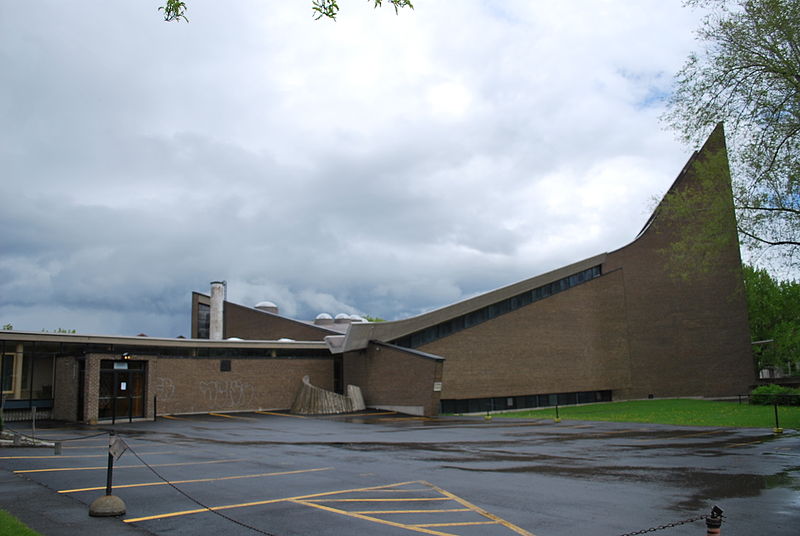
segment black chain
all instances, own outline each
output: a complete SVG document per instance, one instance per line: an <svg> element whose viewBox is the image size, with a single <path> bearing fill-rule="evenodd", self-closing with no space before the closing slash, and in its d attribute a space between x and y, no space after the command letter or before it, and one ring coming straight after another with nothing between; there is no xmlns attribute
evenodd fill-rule
<svg viewBox="0 0 800 536"><path fill-rule="evenodd" d="M5 425L4 429L12 432L26 438L37 440L53 442L66 442L83 440L103 436L107 436L109 432L102 432L87 436L80 436L65 438L56 438L40 436L38 437L34 437L21 432Z"/></svg>
<svg viewBox="0 0 800 536"><path fill-rule="evenodd" d="M688 519L667 524L642 530L626 533L618 536L634 536L648 533L675 527L686 524L706 519L707 515L700 515Z"/></svg>
<svg viewBox="0 0 800 536"><path fill-rule="evenodd" d="M163 476L139 456L130 445L127 445L127 450L131 452L136 458L152 472L169 486L188 499L211 513L243 527L266 536L277 536L272 533L260 529L245 523L226 515L212 507L206 505L179 488Z"/></svg>

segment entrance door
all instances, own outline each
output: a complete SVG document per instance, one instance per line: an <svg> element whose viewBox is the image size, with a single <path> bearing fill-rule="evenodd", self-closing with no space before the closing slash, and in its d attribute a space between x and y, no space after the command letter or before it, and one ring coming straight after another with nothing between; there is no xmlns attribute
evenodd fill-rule
<svg viewBox="0 0 800 536"><path fill-rule="evenodd" d="M333 363L334 374L333 381L334 392L338 394L344 394L344 379L343 360L342 356L334 356Z"/></svg>
<svg viewBox="0 0 800 536"><path fill-rule="evenodd" d="M98 417L102 419L112 419L144 417L144 391L146 367L146 361L123 361L101 360L100 379L99 406Z"/></svg>

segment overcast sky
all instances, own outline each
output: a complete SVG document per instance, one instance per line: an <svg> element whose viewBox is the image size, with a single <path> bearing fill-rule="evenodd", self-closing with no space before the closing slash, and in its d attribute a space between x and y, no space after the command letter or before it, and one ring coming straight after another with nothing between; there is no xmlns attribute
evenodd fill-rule
<svg viewBox="0 0 800 536"><path fill-rule="evenodd" d="M156 10L160 0L0 1L0 322L21 330L75 329L80 333L165 336L190 335L190 291L209 292L210 280L227 280L229 300L248 305L271 299L288 315L310 320L319 312L368 314L394 320L441 306L625 245L636 236L657 197L667 189L691 153L658 122L674 75L695 45L693 33L701 14L676 0L415 0L415 11L374 10L366 0L341 0L339 21L312 20L311 0L187 0L189 23L165 23Z"/></svg>

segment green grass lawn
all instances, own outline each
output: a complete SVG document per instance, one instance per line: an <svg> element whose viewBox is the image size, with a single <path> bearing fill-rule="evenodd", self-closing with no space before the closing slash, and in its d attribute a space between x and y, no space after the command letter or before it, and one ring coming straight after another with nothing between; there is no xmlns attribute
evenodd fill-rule
<svg viewBox="0 0 800 536"><path fill-rule="evenodd" d="M41 536L39 533L27 527L13 516L4 510L0 510L0 536Z"/></svg>
<svg viewBox="0 0 800 536"><path fill-rule="evenodd" d="M655 423L679 425L774 428L775 424L774 410L773 406L750 405L745 402L723 402L688 399L666 399L603 403L578 406L559 406L559 416L563 419L627 422ZM780 428L800 430L800 406L778 406ZM532 418L555 418L555 407L519 411L496 414L497 417Z"/></svg>

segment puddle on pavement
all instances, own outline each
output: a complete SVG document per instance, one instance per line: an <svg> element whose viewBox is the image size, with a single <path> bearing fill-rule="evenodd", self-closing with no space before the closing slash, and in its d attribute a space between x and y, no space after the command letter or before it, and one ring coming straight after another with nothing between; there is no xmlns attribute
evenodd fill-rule
<svg viewBox="0 0 800 536"><path fill-rule="evenodd" d="M547 463L494 468L461 466L457 465L443 466L445 468L476 472L521 473L534 473L547 476L582 479L597 481L633 482L658 486L670 486L682 491L681 495L685 498L675 503L672 508L680 511L693 510L706 507L709 500L717 501L722 499L756 497L764 490L781 489L800 492L800 467L793 467L771 475L743 474L697 471L691 468L664 468L629 466L602 466L580 467L557 465Z"/></svg>

